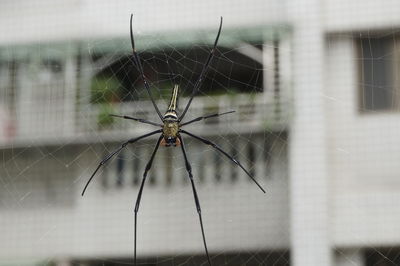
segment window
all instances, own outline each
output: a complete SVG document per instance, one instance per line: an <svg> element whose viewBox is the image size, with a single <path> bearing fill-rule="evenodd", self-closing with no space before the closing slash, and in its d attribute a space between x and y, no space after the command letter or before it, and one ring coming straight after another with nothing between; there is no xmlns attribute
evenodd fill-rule
<svg viewBox="0 0 400 266"><path fill-rule="evenodd" d="M399 80L396 72L397 66L395 62L398 61L398 56L396 50L396 40L392 37L367 36L360 39L360 75L361 79L360 83L361 89L359 107L362 112L369 111L391 110L398 109L399 103L397 89Z"/></svg>
<svg viewBox="0 0 400 266"><path fill-rule="evenodd" d="M367 249L365 252L366 263L364 264L367 266L383 266L400 265L399 247L393 247L392 248L378 249Z"/></svg>

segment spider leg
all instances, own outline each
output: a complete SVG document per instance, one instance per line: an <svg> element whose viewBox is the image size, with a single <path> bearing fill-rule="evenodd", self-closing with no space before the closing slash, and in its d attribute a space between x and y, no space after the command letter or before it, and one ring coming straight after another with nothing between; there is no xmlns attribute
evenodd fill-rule
<svg viewBox="0 0 400 266"><path fill-rule="evenodd" d="M152 163L158 149L160 143L163 137L163 135L161 135L158 140L152 154L150 159L147 164L143 175L141 184L136 201L135 206L134 213L135 211L134 230L134 265L136 265L136 252L137 234L137 212L138 214L141 199L144 185L147 177L147 174L150 169L152 165Z"/></svg>
<svg viewBox="0 0 400 266"><path fill-rule="evenodd" d="M81 194L81 196L83 196L89 184L92 180L95 175L100 168L116 154L118 153L129 144L133 143L141 139L148 137L157 133L161 133L162 132L162 128L158 130L154 131L135 138L130 139L127 141L121 144L121 146L116 150L106 156L99 164L93 173L90 178L87 182Z"/></svg>
<svg viewBox="0 0 400 266"><path fill-rule="evenodd" d="M220 152L228 158L242 169L257 185L264 193L266 193L264 189L262 187L255 179L244 167L240 162L231 156L226 152L219 147L219 146L212 142L208 140L181 129L180 132L184 133L198 140L199 140L208 145L210 145L214 148Z"/></svg>
<svg viewBox="0 0 400 266"><path fill-rule="evenodd" d="M162 125L161 124L150 121L144 119L131 117L130 116L122 115L124 116L120 115L110 114L110 116L119 118L132 120L143 123L152 125L157 126L161 126L162 128Z"/></svg>
<svg viewBox="0 0 400 266"><path fill-rule="evenodd" d="M208 118L221 116L227 114L229 114L234 112L236 111L227 111L229 112L220 113L210 114L212 115L201 116L187 122L183 123L180 125L181 127L198 121L203 120Z"/></svg>
<svg viewBox="0 0 400 266"><path fill-rule="evenodd" d="M214 56L216 48L218 42L222 27L223 18L221 16L219 29L213 46L213 47L210 52L206 62L201 72L199 77L194 86L194 88L189 100L184 110L179 118L179 121L182 121L193 99L193 98L197 93L201 85L205 75L212 60Z"/></svg>
<svg viewBox="0 0 400 266"><path fill-rule="evenodd" d="M157 113L161 120L163 120L163 116L162 116L160 111L158 107L155 102L151 92L150 87L148 83L147 79L144 74L143 68L141 63L140 58L137 52L136 52L133 34L132 23L133 18L133 14L131 14L130 21L130 33L131 43L133 54L133 59L136 66L144 83L146 89L150 97L152 103Z"/></svg>
<svg viewBox="0 0 400 266"><path fill-rule="evenodd" d="M211 266L212 265L208 251L203 225L200 204L196 189L193 178L192 169L186 154L185 146L183 140L181 136L178 136L179 139L181 143L181 147L184 157L186 169L188 173L192 188L195 202L197 211L198 212L201 229L203 240L204 245L209 265Z"/></svg>

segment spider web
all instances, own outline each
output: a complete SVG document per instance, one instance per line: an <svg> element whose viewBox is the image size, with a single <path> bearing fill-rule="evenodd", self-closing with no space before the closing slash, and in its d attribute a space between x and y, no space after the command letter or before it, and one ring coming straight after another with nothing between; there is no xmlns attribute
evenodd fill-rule
<svg viewBox="0 0 400 266"><path fill-rule="evenodd" d="M2 205L8 216L7 222L17 224L16 220L23 216L25 221L16 234L13 230L5 237L16 241L10 256L12 261L20 252L44 264L63 262L110 265L133 264L133 207L144 169L155 143L155 137L144 140L125 149L99 171L83 199L79 195L86 181L101 160L127 139L154 130L150 125L110 118L108 114L130 115L159 122L139 74L132 61L128 31L125 37L64 44L38 44L37 56L18 63L17 70L26 74L26 80L19 81L28 88L25 95L7 95L25 105L14 115L23 122L17 122L21 141L3 150ZM200 115L235 110L235 114L210 119L186 127L188 131L208 138L239 159L269 192L265 196L243 171L210 147L188 137L184 137L201 204L206 236L212 260L216 265L259 264L288 265L288 256L286 242L288 238L287 223L287 192L277 194L274 186L281 187L281 192L287 190L285 115L281 116L278 104L269 106L264 101L273 101L273 81L268 81L270 88L266 88L263 80L274 73L274 44L279 43L272 37L265 43L261 32L254 38L240 37L238 45L223 36L205 80L185 117L187 121ZM138 262L142 265L206 265L206 260L197 213L181 150L161 147L158 152L145 187L138 217ZM164 35L135 32L137 47L154 96L161 111L165 112L174 82L180 85L180 112L186 104L211 48L210 44L217 30L196 30L192 35L181 36L179 42L175 42ZM8 47L5 52L12 58L19 47ZM271 62L264 65L261 61L266 49ZM250 58L251 52L261 57L258 62ZM240 30L230 30L230 36L240 35ZM73 107L67 105L66 101L75 99ZM42 247L40 251L28 246L32 244ZM72 83L64 77L73 77L76 83ZM9 60L4 68L11 69ZM30 78L34 80L33 85L29 85Z"/></svg>
<svg viewBox="0 0 400 266"><path fill-rule="evenodd" d="M75 39L59 42L35 41L27 45L4 45L0 50L0 126L4 129L0 138L1 148L0 188L1 228L0 265L133 265L133 209L145 166L155 145L157 136L151 137L126 148L101 168L82 199L80 194L86 182L101 160L126 140L154 130L152 126L110 117L109 114L127 115L160 122L131 57L127 11L122 32L114 36ZM225 17L224 23L217 51L205 79L186 116L185 121L206 114L235 110L235 113L199 122L184 129L211 140L243 163L267 191L264 195L241 169L212 148L184 135L184 139L199 195L208 248L214 265L290 265L290 229L289 134L293 116L292 60L297 48L291 46L292 31L285 25L254 26L244 23L236 26ZM328 144L329 178L332 184L332 224L334 265L371 265L382 266L399 264L399 237L393 225L399 212L392 209L398 197L396 172L398 155L395 112L398 108L397 73L384 75L398 67L397 31L392 28L382 33L363 31L328 35L326 41L328 89L321 95L327 100L330 136L333 141ZM138 265L208 265L192 191L180 148L160 147L145 185L138 218ZM213 23L206 27L176 25L177 30L146 30L146 24L152 20L149 15L134 20L135 41L151 90L162 113L166 110L174 83L180 86L179 111L183 110L206 60L218 29L218 16L207 16ZM358 96L346 94L352 81L357 86L360 92ZM257 13L254 7L244 7L243 13ZM381 128L391 129L378 139ZM382 152L387 153L385 162L379 157ZM365 228L356 226L370 219ZM377 197L365 196L370 192Z"/></svg>
<svg viewBox="0 0 400 266"><path fill-rule="evenodd" d="M274 46L272 38L269 43L265 44L259 40L237 46L220 46L198 96L188 111L187 120L203 114L228 111L240 104L237 114L238 118L227 116L187 128L191 132L207 136L243 162L254 174L257 169L263 183L271 179L272 151L279 158L285 158L285 138L283 129L268 129L264 121L258 125L255 107L260 105L256 98L263 92L263 65L249 59L238 51L247 48L261 55L264 46L273 51ZM277 212L271 202L268 208L260 203L265 201L265 197L249 179L227 159L203 144L185 137L188 153L196 178L196 184L200 198L208 245L215 244L212 259L217 265L254 264L265 264L286 265L288 261L287 253L280 243L287 237L286 228L277 232L275 241L278 245L265 251L260 246L263 240L257 237L262 229L258 221L267 219L268 213ZM144 198L139 212L138 239L138 251L142 258L139 262L151 265L206 265L198 219L182 155L179 149L168 149L162 148L157 155L149 181L144 191ZM164 38L154 35L137 34L136 41L143 65L152 88L152 93L157 99L165 99L159 103L161 110L166 110L166 102L169 98L174 82L180 85L180 108L184 107L211 48L210 43L199 43L183 40L184 44L171 44ZM112 51L110 57L98 67L102 71L97 78L107 75L107 82L116 77L126 82L125 90L120 101L126 101L132 109L123 109L117 112L140 117L145 116L153 121L158 121L155 113L149 102L141 80L129 57L119 55ZM128 150L115 161L107 166L103 185L109 189L117 187L132 187L127 192L127 202L132 201L132 189L138 188L143 167L147 163L155 140L143 145L139 144ZM125 232L128 250L127 257L132 250L132 232L126 231L132 228L132 212L124 214L124 221L121 227L121 233ZM126 165L141 165L142 169L133 167L131 180L130 175L121 173ZM110 144L99 148L99 160L104 154L104 149L111 151ZM148 100L142 108L137 104L132 104L132 100ZM133 125L128 121L115 121L119 127ZM285 177L274 180L279 187L285 185ZM258 229L246 231L240 230L241 225ZM253 213L252 218L243 220L245 213ZM278 219L273 219L268 227L280 223ZM245 130L241 122L248 124L251 129ZM107 263L120 263L123 257L117 262L113 260ZM99 45L98 41L94 41L93 48ZM92 51L91 56L96 58L96 52ZM128 258L122 262L133 263ZM280 163L276 160L276 167L280 168ZM274 64L268 66L273 72ZM272 107L268 111L277 112ZM103 258L97 258L104 264ZM281 197L281 204L286 199ZM233 125L235 120L239 127ZM277 216L284 216L283 212ZM106 95L100 94L100 98Z"/></svg>

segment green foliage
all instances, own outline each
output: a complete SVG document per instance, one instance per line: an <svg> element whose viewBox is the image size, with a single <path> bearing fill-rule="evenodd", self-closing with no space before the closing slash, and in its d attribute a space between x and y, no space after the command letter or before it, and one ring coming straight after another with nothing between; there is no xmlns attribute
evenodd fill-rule
<svg viewBox="0 0 400 266"><path fill-rule="evenodd" d="M114 122L114 119L110 114L114 113L114 109L112 105L113 104L106 103L103 103L99 104L99 111L97 119L97 124L101 127L106 127L110 125Z"/></svg>
<svg viewBox="0 0 400 266"><path fill-rule="evenodd" d="M93 78L91 85L91 103L105 103L118 102L120 98L120 94L122 87L122 85L118 79L114 77L100 76L101 77L97 77Z"/></svg>

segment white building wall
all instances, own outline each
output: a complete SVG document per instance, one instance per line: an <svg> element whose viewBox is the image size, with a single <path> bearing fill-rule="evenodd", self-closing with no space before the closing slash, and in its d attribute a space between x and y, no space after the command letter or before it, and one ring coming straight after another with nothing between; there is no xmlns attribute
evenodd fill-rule
<svg viewBox="0 0 400 266"><path fill-rule="evenodd" d="M371 246L392 245L400 242L400 232L398 228L400 221L400 212L397 204L400 199L400 181L398 173L400 172L400 145L399 132L400 116L395 112L360 113L358 106L359 81L357 51L356 43L351 35L338 35L329 39L328 43L329 47L327 57L328 70L326 99L329 116L329 146L327 150L332 165L330 177L332 188L332 235L335 245L344 246L364 245Z"/></svg>
<svg viewBox="0 0 400 266"><path fill-rule="evenodd" d="M325 26L328 32L368 31L381 30L389 30L400 26L400 19L398 15L400 11L400 6L398 0L386 0L382 1L368 0L357 1L335 0L331 0L327 1L324 1Z"/></svg>
<svg viewBox="0 0 400 266"><path fill-rule="evenodd" d="M135 31L147 34L156 32L206 29L217 29L220 15L224 17L224 29L230 28L282 23L286 21L284 2L271 0L266 1L260 0L246 1L242 0L226 1L213 1L209 0L198 2L180 0L164 1L160 0L144 1L105 1L83 0L56 2L47 0L34 1L36 2L18 1L7 1L3 3L0 12L0 32L8 33L0 36L0 43L5 44L47 42L45 41L81 40L97 38L108 38L126 36L128 40L128 25L130 13L134 13L135 17L134 24Z"/></svg>

